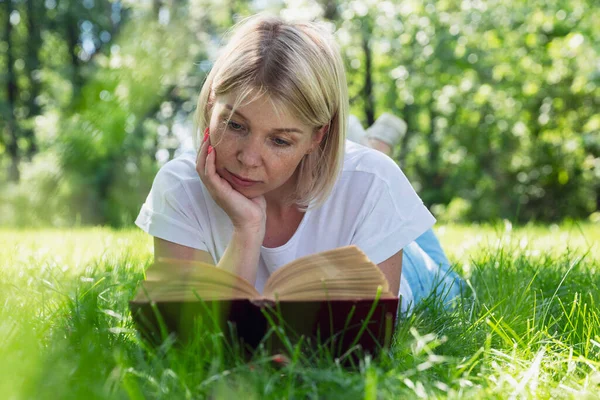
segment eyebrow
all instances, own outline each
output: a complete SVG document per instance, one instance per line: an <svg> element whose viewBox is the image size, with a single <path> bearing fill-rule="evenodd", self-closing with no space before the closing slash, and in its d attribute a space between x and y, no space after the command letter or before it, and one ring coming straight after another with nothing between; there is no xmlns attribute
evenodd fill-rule
<svg viewBox="0 0 600 400"><path fill-rule="evenodd" d="M286 133L292 133L294 132L302 134L305 133L301 130L296 128L275 128L271 131ZM233 106L227 104L224 106L235 114L242 118L249 123L249 119L245 117L242 113L233 109Z"/></svg>

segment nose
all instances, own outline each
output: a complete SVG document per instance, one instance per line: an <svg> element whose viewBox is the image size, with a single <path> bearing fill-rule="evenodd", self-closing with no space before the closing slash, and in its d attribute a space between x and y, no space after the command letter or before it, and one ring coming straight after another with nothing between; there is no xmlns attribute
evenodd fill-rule
<svg viewBox="0 0 600 400"><path fill-rule="evenodd" d="M263 144L259 137L249 138L242 143L238 151L237 156L238 161L245 167L249 168L256 167L260 166L262 162L262 146Z"/></svg>

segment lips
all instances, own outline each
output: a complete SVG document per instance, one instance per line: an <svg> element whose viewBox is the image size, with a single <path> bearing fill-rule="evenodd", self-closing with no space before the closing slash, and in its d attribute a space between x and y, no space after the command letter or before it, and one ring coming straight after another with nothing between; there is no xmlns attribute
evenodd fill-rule
<svg viewBox="0 0 600 400"><path fill-rule="evenodd" d="M244 187L249 187L260 182L261 181L256 181L244 178L237 175L227 170L226 170L234 184Z"/></svg>

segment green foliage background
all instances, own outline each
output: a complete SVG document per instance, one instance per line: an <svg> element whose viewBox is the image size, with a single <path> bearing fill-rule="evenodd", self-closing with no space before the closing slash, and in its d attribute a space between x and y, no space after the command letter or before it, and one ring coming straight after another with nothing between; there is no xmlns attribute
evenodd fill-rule
<svg viewBox="0 0 600 400"><path fill-rule="evenodd" d="M191 117L197 95L225 31L244 16L266 10L291 18L321 18L334 28L346 62L353 111L367 127L382 112L391 112L407 120L409 130L394 155L428 206L444 221L497 219L554 221L569 218L600 218L600 11L594 0L546 1L499 0L383 1L235 1L192 0L135 2L122 0L45 0L0 0L0 224L22 226L94 224L131 225L161 164L174 157L192 130Z"/></svg>

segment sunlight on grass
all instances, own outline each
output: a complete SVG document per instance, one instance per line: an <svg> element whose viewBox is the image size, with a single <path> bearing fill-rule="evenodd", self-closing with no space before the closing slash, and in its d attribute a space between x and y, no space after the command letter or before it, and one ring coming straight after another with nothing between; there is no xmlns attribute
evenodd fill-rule
<svg viewBox="0 0 600 400"><path fill-rule="evenodd" d="M222 334L201 335L193 348L179 349L168 341L158 348L150 348L135 335L127 305L146 266L152 261L152 239L138 230L117 231L101 228L66 230L0 230L0 375L0 392L6 398L121 398L173 397L188 398L211 396L218 398L241 397L247 398L320 397L368 398L427 397L594 397L600 390L600 291L599 261L600 225L566 224L560 227L531 226L515 229L507 223L492 227L444 226L437 230L450 257L467 278L469 289L455 309L445 311L435 299L430 299L401 321L390 352L374 359L366 357L352 370L324 356L315 358L298 351L288 366L277 365L269 354L258 352L250 362L228 355Z"/></svg>
<svg viewBox="0 0 600 400"><path fill-rule="evenodd" d="M115 231L103 228L86 228L73 230L60 229L36 230L0 230L0 262L3 268L22 266L36 266L51 264L59 264L62 271L77 271L93 262L102 262L111 259L122 259L125 254L129 254L143 257L149 256L152 251L152 242L147 234L138 230Z"/></svg>
<svg viewBox="0 0 600 400"><path fill-rule="evenodd" d="M535 257L545 254L556 256L570 251L582 254L590 251L590 255L596 259L600 258L600 224L595 224L566 223L562 226L555 225L547 226L532 225L513 229L511 222L505 221L493 226L486 225L482 226L475 225L441 226L435 229L449 257L456 261L465 261L483 251L488 251L494 248L509 248L519 253Z"/></svg>

